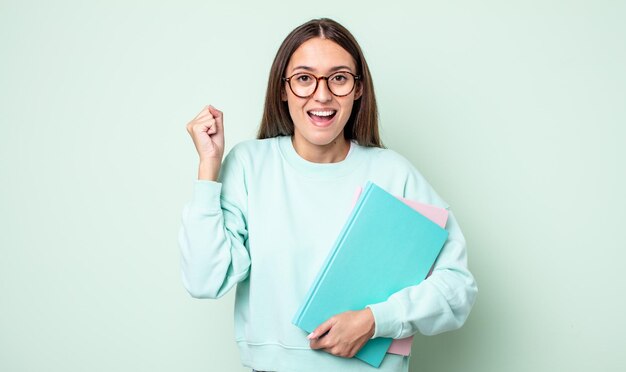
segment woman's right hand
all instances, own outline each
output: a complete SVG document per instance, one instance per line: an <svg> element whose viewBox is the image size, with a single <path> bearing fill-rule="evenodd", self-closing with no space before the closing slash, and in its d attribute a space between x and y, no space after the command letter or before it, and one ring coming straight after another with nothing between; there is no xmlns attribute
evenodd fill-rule
<svg viewBox="0 0 626 372"><path fill-rule="evenodd" d="M210 105L204 108L194 119L187 124L187 131L191 136L201 161L205 160L222 159L224 150L223 113Z"/></svg>
<svg viewBox="0 0 626 372"><path fill-rule="evenodd" d="M194 119L187 124L187 130L192 138L200 159L199 179L216 181L219 173L219 170L224 152L224 139L223 116L222 112L209 105L204 108Z"/></svg>

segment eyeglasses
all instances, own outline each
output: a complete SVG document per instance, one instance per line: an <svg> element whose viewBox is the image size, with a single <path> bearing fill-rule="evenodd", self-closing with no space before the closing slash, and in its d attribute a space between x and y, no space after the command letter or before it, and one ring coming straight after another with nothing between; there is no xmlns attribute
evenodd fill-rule
<svg viewBox="0 0 626 372"><path fill-rule="evenodd" d="M317 89L319 80L326 80L327 86L331 93L338 97L344 97L351 93L354 89L356 80L359 80L361 77L350 72L346 71L339 71L327 76L320 76L318 77L310 73L297 73L289 77L283 77L282 80L288 83L289 86L294 95L301 98L307 98L313 95Z"/></svg>

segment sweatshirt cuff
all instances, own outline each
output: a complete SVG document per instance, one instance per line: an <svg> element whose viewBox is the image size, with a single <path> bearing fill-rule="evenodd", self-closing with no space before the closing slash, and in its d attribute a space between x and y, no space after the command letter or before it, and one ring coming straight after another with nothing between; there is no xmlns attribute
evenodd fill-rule
<svg viewBox="0 0 626 372"><path fill-rule="evenodd" d="M393 338L397 338L400 333L401 335L402 327L402 323L398 320L399 318L396 314L394 307L396 306L389 300L384 302L368 305L366 307L370 308L373 314L375 321L375 332L372 338L382 337Z"/></svg>
<svg viewBox="0 0 626 372"><path fill-rule="evenodd" d="M221 210L220 196L221 194L222 184L218 182L203 180L194 180L193 193L190 206L199 209L207 211L214 211Z"/></svg>

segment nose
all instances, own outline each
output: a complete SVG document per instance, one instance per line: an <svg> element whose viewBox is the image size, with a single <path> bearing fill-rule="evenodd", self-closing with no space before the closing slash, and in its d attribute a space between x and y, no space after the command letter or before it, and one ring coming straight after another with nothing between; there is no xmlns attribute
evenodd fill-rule
<svg viewBox="0 0 626 372"><path fill-rule="evenodd" d="M321 78L318 78L318 82L316 91L314 93L314 99L319 102L327 102L331 100L332 98L332 94L329 89L328 86L328 82L327 78L323 77L319 77Z"/></svg>

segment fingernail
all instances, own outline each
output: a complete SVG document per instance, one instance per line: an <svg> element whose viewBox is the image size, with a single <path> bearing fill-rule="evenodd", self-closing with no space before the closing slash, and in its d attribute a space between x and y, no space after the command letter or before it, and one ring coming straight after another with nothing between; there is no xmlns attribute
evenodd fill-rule
<svg viewBox="0 0 626 372"><path fill-rule="evenodd" d="M309 338L309 340L314 338L315 334L313 333L312 333L308 335L307 338L308 340Z"/></svg>

